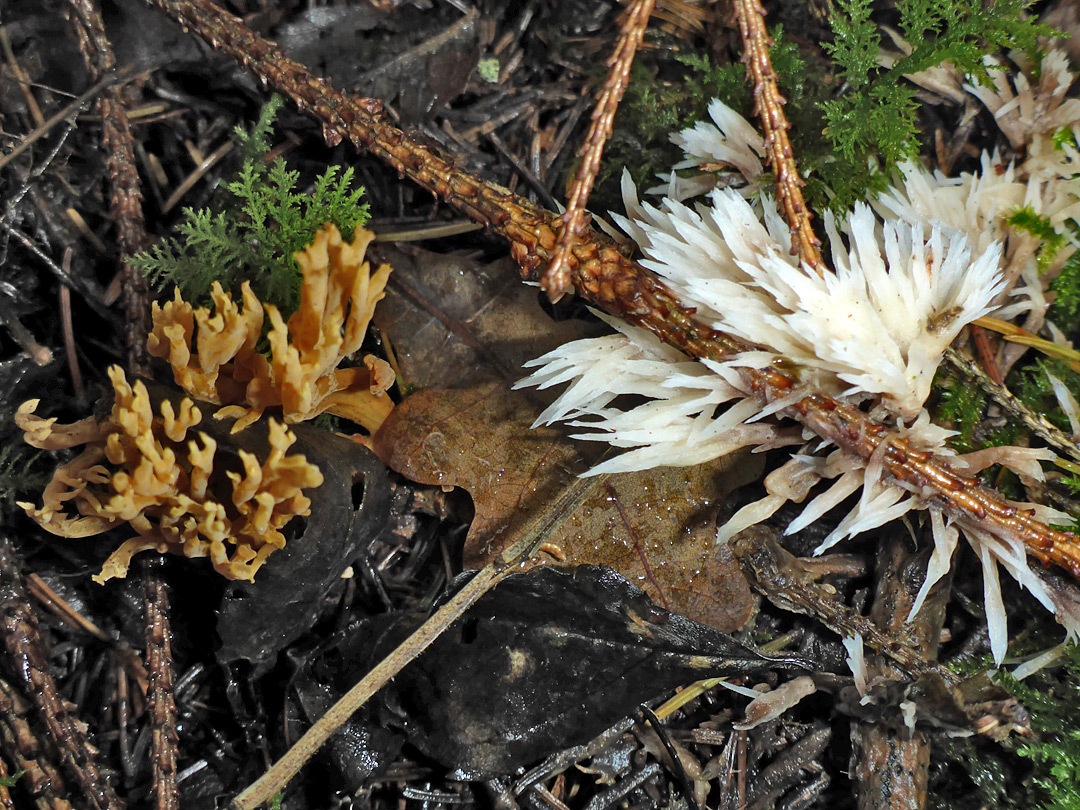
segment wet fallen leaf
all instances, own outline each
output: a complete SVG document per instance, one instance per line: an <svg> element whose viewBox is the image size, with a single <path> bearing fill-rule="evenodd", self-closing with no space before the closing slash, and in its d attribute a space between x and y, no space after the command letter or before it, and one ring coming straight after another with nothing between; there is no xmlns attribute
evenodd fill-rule
<svg viewBox="0 0 1080 810"><path fill-rule="evenodd" d="M580 508L560 519L549 541L559 547L567 563L605 565L615 569L666 609L728 633L741 627L749 616L753 597L728 548L715 546L715 512L729 492L757 476L761 464L750 455L737 455L705 465L601 476L590 479L593 489ZM466 568L480 568L516 539L520 532L553 504L566 485L586 467L573 444L554 428L529 429L537 409L527 397L494 383L463 390L418 392L398 406L373 440L377 454L395 470L417 482L463 487L474 497L475 517L466 542L464 561Z"/></svg>
<svg viewBox="0 0 1080 810"><path fill-rule="evenodd" d="M643 593L605 567L580 566L570 570L539 569L510 576L482 598L418 659L403 670L381 695L382 705L354 718L348 730L356 750L342 751L344 740L330 754L352 772L357 770L356 759L363 759L364 779L389 759L381 753L394 745L384 732L400 727L416 748L453 771L451 778L473 780L508 774L562 748L586 742L646 701L688 682L704 677L806 667L807 663L792 657L768 658L718 632L658 608ZM412 613L397 613L365 620L349 627L301 680L301 701L314 705L345 689L424 618Z"/></svg>
<svg viewBox="0 0 1080 810"><path fill-rule="evenodd" d="M290 522L285 532L295 532L284 548L270 557L252 582L231 582L226 588L218 616L217 630L221 643L217 653L219 661L249 660L259 672L270 667L281 650L311 628L326 605L328 595L337 587L344 587L343 574L351 563L366 553L371 542L384 528L389 512L390 490L385 471L368 449L327 431L301 424L291 426L298 439L291 452L302 453L323 472L324 484L307 492L312 501L310 516ZM219 455L225 464L238 448L257 452L266 443L266 426L260 422L239 434L229 435L225 424L211 424L209 429L217 431Z"/></svg>
<svg viewBox="0 0 1080 810"><path fill-rule="evenodd" d="M483 264L467 257L431 253L413 246L379 246L380 259L394 266L386 296L374 313L374 323L393 344L404 380L420 388L437 387L458 388L496 378L514 382L525 375L521 364L566 342L600 333L604 327L578 319L556 322L541 308L537 290L521 284L516 266L509 259Z"/></svg>

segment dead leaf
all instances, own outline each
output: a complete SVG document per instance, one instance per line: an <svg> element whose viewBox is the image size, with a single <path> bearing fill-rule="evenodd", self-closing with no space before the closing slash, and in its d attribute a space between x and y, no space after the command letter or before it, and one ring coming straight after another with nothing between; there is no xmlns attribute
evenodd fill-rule
<svg viewBox="0 0 1080 810"><path fill-rule="evenodd" d="M593 490L580 507L560 521L550 540L561 548L567 564L605 565L615 569L664 608L728 633L741 627L749 617L753 597L729 550L715 544L715 512L729 492L759 475L761 462L749 455L738 454L706 465L592 477ZM501 384L490 383L463 390L417 392L396 408L374 439L375 450L390 467L416 482L464 487L472 495L476 514L465 545L464 567L481 568L555 502L568 483L587 468L575 448L556 428L529 429L537 409L526 396L510 392Z"/></svg>
<svg viewBox="0 0 1080 810"><path fill-rule="evenodd" d="M389 683L377 702L348 724L349 741L331 741L331 755L362 781L389 758L379 749L394 748L384 733L401 727L414 747L449 769L454 780L477 780L510 774L568 746L584 744L645 702L693 680L720 675L739 675L808 667L809 662L793 657L766 657L717 632L661 610L638 590L606 568L581 566L568 570L539 569L511 575L473 605L461 620ZM312 667L297 680L302 701L315 710L348 688L424 619L411 611L376 616L350 625L333 644L322 647ZM401 723L401 707L410 707L407 722Z"/></svg>
<svg viewBox="0 0 1080 810"><path fill-rule="evenodd" d="M394 267L385 298L375 311L374 323L393 344L404 381L418 387L459 388L495 378L513 382L525 375L521 364L569 341L602 333L607 327L579 319L556 322L540 307L538 290L521 284L516 266L510 259L483 264L467 257L431 253L416 247L379 246L379 258Z"/></svg>

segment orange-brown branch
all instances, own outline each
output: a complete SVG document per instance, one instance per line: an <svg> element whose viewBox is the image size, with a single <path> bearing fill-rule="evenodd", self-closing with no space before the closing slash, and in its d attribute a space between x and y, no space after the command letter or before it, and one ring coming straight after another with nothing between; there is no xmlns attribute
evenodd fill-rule
<svg viewBox="0 0 1080 810"><path fill-rule="evenodd" d="M634 0L623 23L615 50L608 62L609 73L599 100L593 112L590 127L579 153L582 159L571 186L563 223L551 261L541 280L541 286L553 302L558 300L571 288L571 274L567 266L572 247L587 226L586 206L599 169L604 147L612 132L614 116L626 89L635 54L643 38L655 0Z"/></svg>
<svg viewBox="0 0 1080 810"><path fill-rule="evenodd" d="M753 86L755 99L755 113L762 123L767 154L774 177L780 209L792 232L794 247L802 262L821 275L827 272L819 249L821 244L811 225L811 213L804 200L801 189L805 184L798 171L787 132L790 127L783 110L786 101L780 93L769 53L772 43L764 24L765 12L758 0L735 0L735 9L744 46L743 62L747 68L747 75Z"/></svg>

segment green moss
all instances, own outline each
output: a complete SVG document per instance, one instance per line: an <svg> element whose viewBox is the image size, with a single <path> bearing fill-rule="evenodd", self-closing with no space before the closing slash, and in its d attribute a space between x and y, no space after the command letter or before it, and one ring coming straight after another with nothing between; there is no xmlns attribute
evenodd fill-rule
<svg viewBox="0 0 1080 810"><path fill-rule="evenodd" d="M1035 806L1047 810L1075 810L1080 807L1080 647L1073 644L1066 647L1059 666L1039 672L1022 682L1017 681L1004 671L999 673L997 680L1024 704L1030 713L1033 739L1019 747L1016 753L1032 762L1034 769L1031 781L1034 787Z"/></svg>
<svg viewBox="0 0 1080 810"><path fill-rule="evenodd" d="M1067 242L1066 234L1058 232L1047 217L1038 215L1030 206L1025 206L1016 210L1006 221L1012 227L1029 233L1042 240L1037 252L1037 265L1039 272L1045 271L1054 258Z"/></svg>
<svg viewBox="0 0 1080 810"><path fill-rule="evenodd" d="M629 85L615 117L613 134L605 149L604 160L592 201L596 210L622 210L619 179L625 165L639 188L655 185L670 174L671 167L683 158L681 151L669 141L672 134L707 119L707 107L717 97L751 121L753 116L753 92L745 77L745 68L740 63L718 64L703 52L677 51L662 47L640 53L632 68ZM824 162L817 159L827 145L821 135L821 115L816 106L829 90L825 75L810 66L794 43L786 39L780 26L771 33L775 44L769 49L781 91L789 100L786 111L793 125L792 140L801 161L804 154L811 170Z"/></svg>
<svg viewBox="0 0 1080 810"><path fill-rule="evenodd" d="M964 379L942 367L939 372L933 389L939 393L934 413L934 422L948 428L958 431L958 435L951 439L950 444L960 452L971 452L982 448L982 442L975 437L976 429L982 420L986 409L986 395L974 381Z"/></svg>
<svg viewBox="0 0 1080 810"><path fill-rule="evenodd" d="M1080 309L1080 251L1077 251L1066 261L1059 275L1051 281L1050 288L1056 295L1048 311L1048 317L1063 329L1071 331L1076 327L1077 314Z"/></svg>
<svg viewBox="0 0 1080 810"><path fill-rule="evenodd" d="M1000 0L992 4L969 0L896 0L900 34L912 47L912 52L887 69L876 66L881 36L871 17L873 0L838 0L832 19L834 41L825 45L846 88L844 95L821 103L826 122L826 133L839 160L829 181L835 194L831 204L842 210L880 186L882 175L888 176L899 161L919 155L922 139L918 125L918 106L914 90L903 77L950 61L962 74L970 74L980 81L989 81L983 58L1002 49L1020 49L1035 53L1038 37L1050 34L1050 30L1023 15L1032 0Z"/></svg>

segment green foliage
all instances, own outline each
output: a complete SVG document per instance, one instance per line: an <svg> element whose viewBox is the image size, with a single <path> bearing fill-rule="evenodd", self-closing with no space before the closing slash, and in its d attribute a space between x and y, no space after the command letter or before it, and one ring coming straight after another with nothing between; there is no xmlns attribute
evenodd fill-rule
<svg viewBox="0 0 1080 810"><path fill-rule="evenodd" d="M915 93L902 77L950 61L961 73L974 75L980 82L989 80L982 58L1001 49L1036 50L1038 37L1050 34L1051 29L1022 16L1033 0L1000 0L988 4L977 0L896 0L901 35L913 49L888 69L876 67L881 35L871 18L872 0L837 0L837 9L832 18L834 41L823 46L832 58L848 92L837 98L822 102L827 135L843 165L836 165L827 181L835 195L830 204L841 210L880 186L879 174L889 175L895 163L918 154L920 143ZM868 164L877 164L877 169L864 170Z"/></svg>
<svg viewBox="0 0 1080 810"><path fill-rule="evenodd" d="M256 295L264 302L271 303L288 312L297 306L300 272L292 254L308 245L325 222L334 222L346 239L350 239L356 226L368 220L368 205L360 203L363 188L352 189L354 171L350 168L339 174L339 167L332 166L316 178L310 195L298 190L299 172L289 170L283 158L265 162L274 115L281 104L280 98L266 105L250 134L236 130L243 161L235 179L225 184L225 197L218 211L185 209L183 221L177 226L179 237L164 239L150 251L135 257L134 264L159 286L175 283L186 300L204 302L214 281L237 294L242 281L249 280Z"/></svg>
<svg viewBox="0 0 1080 810"><path fill-rule="evenodd" d="M1052 139L1052 143L1058 150L1063 150L1065 146L1070 146L1074 147L1077 145L1076 136L1071 127L1063 127L1054 132Z"/></svg>
<svg viewBox="0 0 1080 810"><path fill-rule="evenodd" d="M1033 780L1040 810L1076 810L1080 805L1080 646L1068 645L1062 658L1062 666L1042 671L1021 683L1003 671L998 674L998 681L1018 698L1029 711L1034 738L1016 751L1020 756L1030 759L1035 769Z"/></svg>
<svg viewBox="0 0 1080 810"><path fill-rule="evenodd" d="M1048 317L1063 329L1070 330L1075 326L1077 314L1080 309L1080 250L1073 253L1065 263L1057 277L1050 282L1050 289L1056 293L1054 300L1048 311Z"/></svg>
<svg viewBox="0 0 1080 810"><path fill-rule="evenodd" d="M975 438L975 430L981 421L986 410L986 396L974 381L961 378L943 369L938 375L934 388L939 393L935 413L934 422L959 432L949 443L960 452L972 452L981 448L982 444Z"/></svg>
<svg viewBox="0 0 1080 810"><path fill-rule="evenodd" d="M16 786L17 781L26 773L25 769L6 777L0 777L0 786L8 788Z"/></svg>
<svg viewBox="0 0 1080 810"><path fill-rule="evenodd" d="M1037 253L1037 267L1040 272L1044 271L1053 259L1066 243L1066 234L1057 232L1048 218L1037 214L1030 206L1025 206L1018 209L1006 220L1009 225L1015 228L1026 231L1042 240Z"/></svg>
<svg viewBox="0 0 1080 810"><path fill-rule="evenodd" d="M592 200L594 208L622 210L618 181L624 165L640 188L653 185L669 175L672 166L683 158L680 150L669 141L670 135L707 118L708 104L717 97L748 119L752 118L753 101L752 88L746 83L744 67L740 64L716 65L705 53L681 52L660 48L639 53L631 69L630 82L615 117L613 134L605 149L604 160ZM804 111L807 92L820 93L821 77L807 72L807 66L795 44L786 40L778 27L773 33L774 44L770 52L781 90L791 100L787 113L795 125L796 133L815 130L800 127L799 113ZM814 111L814 120L819 121L821 116Z"/></svg>

